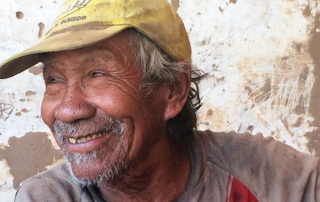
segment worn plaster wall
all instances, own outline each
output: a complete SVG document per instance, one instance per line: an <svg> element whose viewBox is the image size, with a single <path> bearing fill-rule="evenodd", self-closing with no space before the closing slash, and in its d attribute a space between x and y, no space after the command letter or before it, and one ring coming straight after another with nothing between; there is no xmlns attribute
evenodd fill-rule
<svg viewBox="0 0 320 202"><path fill-rule="evenodd" d="M208 73L208 78L201 83L201 87L204 105L199 113L199 129L209 129L217 131L225 131L234 130L240 132L248 131L254 134L261 132L266 136L272 136L276 139L284 142L300 151L320 156L318 128L320 124L320 111L317 104L320 100L320 55L320 13L318 1L307 0L168 0L177 10L184 21L192 44L194 65ZM64 160L48 130L41 120L40 108L44 89L40 64L12 78L0 81L0 201L13 201L15 192L21 181ZM36 43L50 27L64 0L0 0L0 61Z"/></svg>
<svg viewBox="0 0 320 202"><path fill-rule="evenodd" d="M234 130L239 132L250 131L253 135L260 131L266 136L271 136L303 152L319 155L320 148L318 144L319 110L317 104L319 100L319 45L319 7L317 1L309 1L299 0L293 1L233 0L227 1L183 0L180 5L179 11L185 22L193 48L193 61L197 66L210 74L209 78L201 84L205 103L200 113L200 120L199 125L201 129L210 129L222 131Z"/></svg>

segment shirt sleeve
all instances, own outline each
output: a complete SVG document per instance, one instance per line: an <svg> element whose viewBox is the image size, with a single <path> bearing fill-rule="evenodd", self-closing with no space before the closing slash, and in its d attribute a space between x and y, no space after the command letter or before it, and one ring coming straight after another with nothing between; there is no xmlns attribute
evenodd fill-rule
<svg viewBox="0 0 320 202"><path fill-rule="evenodd" d="M261 202L313 202L320 201L319 159L306 154L301 153L290 147L270 137L264 138L261 134L253 135L248 133L244 134L228 133L214 133L206 131L207 135L210 136L211 141L206 141L206 146L211 148L211 154L207 154L215 164L231 173L235 177L241 181L257 198Z"/></svg>
<svg viewBox="0 0 320 202"><path fill-rule="evenodd" d="M80 186L74 184L71 179L66 173L63 169L51 169L46 171L24 181L21 185L17 191L16 195L15 202L71 202L69 201L78 202L83 201L83 195L82 190ZM63 168L65 166L59 166ZM87 202L88 200L84 200Z"/></svg>

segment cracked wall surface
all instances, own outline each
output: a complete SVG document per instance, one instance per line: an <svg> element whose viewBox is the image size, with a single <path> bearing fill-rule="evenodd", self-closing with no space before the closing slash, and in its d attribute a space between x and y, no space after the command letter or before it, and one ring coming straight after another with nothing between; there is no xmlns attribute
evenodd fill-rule
<svg viewBox="0 0 320 202"><path fill-rule="evenodd" d="M320 6L317 1L307 0L185 0L169 0L184 21L192 45L194 65L208 73L207 79L202 82L200 86L204 103L199 113L198 127L202 130L208 129L216 131L233 131L241 132L248 131L254 134L261 132L266 136L272 136L302 152L320 156L319 135L318 128L320 124L320 111L317 104L320 100ZM40 110L44 89L41 63L16 76L5 80L0 80L0 198L6 201L13 201L15 192L21 181L51 167L64 160L49 130L42 121ZM0 62L16 53L23 50L38 42L50 28L64 0L30 0L26 1L14 0L3 0L0 4Z"/></svg>

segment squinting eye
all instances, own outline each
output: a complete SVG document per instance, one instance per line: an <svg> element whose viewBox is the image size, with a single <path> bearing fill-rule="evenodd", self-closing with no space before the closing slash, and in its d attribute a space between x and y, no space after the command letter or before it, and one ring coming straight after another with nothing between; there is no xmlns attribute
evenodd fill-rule
<svg viewBox="0 0 320 202"><path fill-rule="evenodd" d="M46 83L57 83L60 81L54 77L50 77L48 78Z"/></svg>
<svg viewBox="0 0 320 202"><path fill-rule="evenodd" d="M93 72L91 76L92 77L98 77L104 75L101 73L97 72Z"/></svg>

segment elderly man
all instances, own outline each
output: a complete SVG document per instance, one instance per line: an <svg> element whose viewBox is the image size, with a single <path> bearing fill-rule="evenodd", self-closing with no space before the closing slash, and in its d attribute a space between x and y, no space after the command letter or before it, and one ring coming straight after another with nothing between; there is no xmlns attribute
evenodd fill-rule
<svg viewBox="0 0 320 202"><path fill-rule="evenodd" d="M269 138L264 139L261 135L204 132L196 131L196 111L200 106L197 82L201 79L201 75L191 68L191 50L189 40L182 21L166 0L83 0L79 1L69 0L64 5L52 28L39 44L9 59L0 65L0 78L10 77L40 62L45 63L43 72L46 88L42 108L42 118L51 130L68 161L26 180L18 190L16 200L21 201L173 201L181 202L192 201L320 201L319 159L303 154Z"/></svg>

